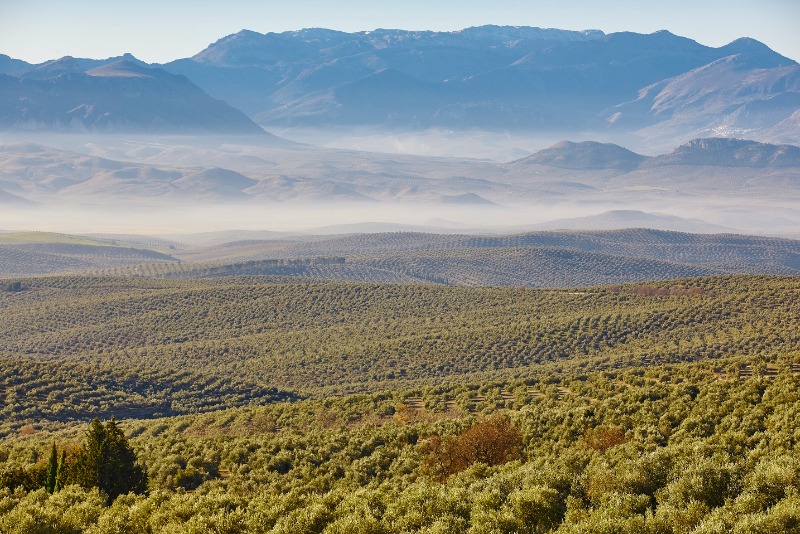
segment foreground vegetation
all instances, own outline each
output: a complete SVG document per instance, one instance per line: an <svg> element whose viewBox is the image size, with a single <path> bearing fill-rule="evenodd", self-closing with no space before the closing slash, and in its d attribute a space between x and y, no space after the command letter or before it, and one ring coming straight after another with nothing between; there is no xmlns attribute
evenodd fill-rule
<svg viewBox="0 0 800 534"><path fill-rule="evenodd" d="M277 278L225 278L203 280L61 277L3 281L15 289L0 293L0 383L3 421L0 443L0 532L321 532L329 533L474 532L800 532L800 278L727 276L630 285L554 290L294 282ZM126 417L101 427L122 430L136 458L147 484L128 494L81 475L58 477L58 466L85 466L95 415Z"/></svg>
<svg viewBox="0 0 800 534"><path fill-rule="evenodd" d="M479 413L409 407L392 395L378 394L285 403L149 421L126 421L122 425L149 474L149 494L120 496L108 507L103 493L71 485L50 496L45 489L0 489L0 531L9 532L666 532L792 532L800 530L800 437L796 425L800 407L797 389L800 377L791 371L800 359L796 353L773 359L732 359L724 377L709 363L678 364L646 369L569 375L530 383L539 394L520 396L516 409L486 402ZM5 439L1 448L3 474L18 468L33 470L46 460L50 439L81 441L82 427ZM485 423L503 421L520 439L500 460L478 456L450 471L443 470L438 441L497 444ZM454 389L434 387L405 392L435 408L459 393ZM486 397L503 386L486 383L474 391ZM732 372L749 364L746 376Z"/></svg>

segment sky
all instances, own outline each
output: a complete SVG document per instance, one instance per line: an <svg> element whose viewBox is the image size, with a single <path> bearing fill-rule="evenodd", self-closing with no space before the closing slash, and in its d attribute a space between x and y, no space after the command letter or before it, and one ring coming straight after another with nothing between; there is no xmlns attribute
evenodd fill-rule
<svg viewBox="0 0 800 534"><path fill-rule="evenodd" d="M161 63L195 54L222 37L246 29L262 33L287 31L310 27L322 27L352 32L385 28L450 31L486 24L535 26L575 30L598 29L608 32L627 31L646 33L664 29L710 46L721 46L739 37L753 37L787 57L800 61L800 0L606 0L406 0L400 1L366 0L228 0L224 2L203 0L0 0L0 53L35 63L70 55L76 57L105 58L129 52L141 60Z"/></svg>

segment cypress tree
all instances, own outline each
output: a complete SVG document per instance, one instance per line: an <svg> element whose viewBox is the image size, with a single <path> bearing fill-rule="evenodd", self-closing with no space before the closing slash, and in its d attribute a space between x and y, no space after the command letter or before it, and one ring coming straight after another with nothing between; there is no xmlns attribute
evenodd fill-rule
<svg viewBox="0 0 800 534"><path fill-rule="evenodd" d="M103 426L97 418L92 421L86 435L86 443L78 454L75 473L78 483L87 488L97 487L107 495L109 504L119 495L131 492L142 493L146 490L146 474L143 469L136 461L136 457L121 429L117 425L114 417Z"/></svg>
<svg viewBox="0 0 800 534"><path fill-rule="evenodd" d="M55 441L52 444L51 453L49 458L46 473L45 488L50 495L56 491L58 466L58 456Z"/></svg>
<svg viewBox="0 0 800 534"><path fill-rule="evenodd" d="M62 449L61 455L58 464L57 468L55 484L54 491L57 492L62 488L64 480L66 476L66 450Z"/></svg>

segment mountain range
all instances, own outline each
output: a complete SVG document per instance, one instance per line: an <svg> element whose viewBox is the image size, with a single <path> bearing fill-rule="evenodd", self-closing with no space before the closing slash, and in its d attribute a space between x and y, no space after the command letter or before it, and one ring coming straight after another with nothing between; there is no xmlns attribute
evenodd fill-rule
<svg viewBox="0 0 800 534"><path fill-rule="evenodd" d="M298 126L379 126L383 128L414 129L434 127L508 129L547 132L596 132L608 135L630 135L675 144L697 137L729 136L788 143L800 143L800 65L752 39L743 38L716 49L662 30L653 34L584 32L523 27L484 26L453 32L386 30L350 33L321 29L261 34L246 30L220 39L192 57L160 65L145 65L130 56L97 60L67 58L35 66L0 55L0 89L3 95L0 125L5 128L61 128L96 131L143 130L207 131L227 127L227 132L253 133L253 124L227 106L242 110L250 119L267 128Z"/></svg>

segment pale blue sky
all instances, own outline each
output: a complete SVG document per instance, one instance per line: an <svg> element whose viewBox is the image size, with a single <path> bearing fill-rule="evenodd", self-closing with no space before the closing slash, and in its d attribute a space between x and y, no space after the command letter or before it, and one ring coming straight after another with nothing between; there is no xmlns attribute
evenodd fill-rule
<svg viewBox="0 0 800 534"><path fill-rule="evenodd" d="M406 0L402 2L374 0L228 0L224 2L199 0L0 0L0 52L32 63L65 56L103 58L129 52L147 62L164 62L193 55L217 39L245 28L260 32L295 30L306 27L324 27L348 31L371 30L378 28L453 30L484 24L523 25L569 29L600 29L608 33L627 30L646 34L663 28L710 46L720 46L738 37L753 37L792 59L800 60L800 0L620 0L616 1L568 0Z"/></svg>

